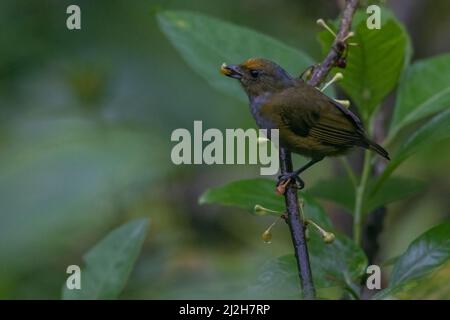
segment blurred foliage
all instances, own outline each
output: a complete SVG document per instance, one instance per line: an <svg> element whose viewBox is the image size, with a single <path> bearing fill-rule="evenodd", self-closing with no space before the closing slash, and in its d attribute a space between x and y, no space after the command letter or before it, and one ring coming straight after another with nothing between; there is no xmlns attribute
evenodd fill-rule
<svg viewBox="0 0 450 320"><path fill-rule="evenodd" d="M365 198L363 211L365 214L381 206L410 197L424 190L425 184L419 180L410 178L393 176L389 178L380 188L376 193L372 193L373 188L375 187L374 183L370 184ZM348 210L348 213L353 213L355 204L355 195L352 184L348 177L336 177L329 179L321 180L308 191L316 197L331 201L339 205Z"/></svg>
<svg viewBox="0 0 450 320"><path fill-rule="evenodd" d="M86 268L80 271L80 279L79 290L68 289L67 285L63 285L63 299L113 299L117 298L124 288L140 252L141 247L145 238L148 225L148 221L144 219L139 219L130 222L112 231L83 257Z"/></svg>
<svg viewBox="0 0 450 320"><path fill-rule="evenodd" d="M170 133L176 128L191 128L194 120L203 120L205 126L220 128L247 128L255 125L235 84L220 77L217 70L222 62L235 62L248 54L272 57L294 74L321 58L321 47L316 41L316 18L333 19L339 14L338 1L281 1L233 0L227 1L183 0L91 1L45 0L39 1L9 0L0 2L0 56L0 298L61 298L61 285L65 283L67 266L75 263L85 268L82 257L100 244L108 232L135 218L151 218L151 228L120 298L222 298L253 297L254 289L270 280L271 286L286 290L278 298L297 297L297 292L286 289L297 283L285 278L260 279L269 272L278 276L276 269L265 269L267 265L291 252L288 231L279 224L273 229L274 239L270 245L264 244L259 237L274 218L242 214L244 209L253 210L253 199L235 207L198 206L197 199L205 189L245 177L256 177L257 166L174 166L170 161ZM389 208L379 260L400 255L412 240L449 216L449 172L447 168L450 157L446 114L440 113L448 107L448 78L442 70L448 67L444 53L450 51L449 43L445 41L449 14L448 1L388 1L397 16L405 23L414 48L413 65L402 75L394 109L389 97L384 103L388 116L395 110L389 138L397 150L397 159L412 155L412 151L421 151L397 168L396 174L380 185L379 195L397 176L427 183L426 192L418 187L406 195L409 201L398 201ZM200 45L205 51L196 62L195 73L188 66L199 52L193 51L182 60L158 26L179 11L197 20L219 18L225 34L210 26L202 31L208 34L208 43ZM410 279L395 289L395 298L448 297L448 289L434 284L448 283L448 262L420 279ZM70 32L65 26L67 5L77 3L82 9L82 30ZM341 170L331 160L305 175L308 181L323 181ZM305 196L305 214L331 223L311 191ZM336 207L327 202L325 208L336 229L347 231L348 227ZM353 266L350 258L342 262L357 280L363 256L358 253ZM166 25L165 32L172 32L171 41L181 46L186 31ZM323 298L340 298L343 290L338 286L318 291ZM208 82L224 87L228 96L210 89ZM247 45L259 41L264 43L250 53ZM316 241L319 256L329 247ZM255 193L269 200L270 182L266 182L266 195ZM287 257L280 265L291 275ZM213 37L230 35L222 42ZM254 42L246 42L245 35L254 37ZM330 272L325 264L318 272ZM441 144L425 143L431 138ZM441 128L439 134L432 130L435 126ZM313 232L311 241L320 240ZM238 40L239 46L231 47Z"/></svg>

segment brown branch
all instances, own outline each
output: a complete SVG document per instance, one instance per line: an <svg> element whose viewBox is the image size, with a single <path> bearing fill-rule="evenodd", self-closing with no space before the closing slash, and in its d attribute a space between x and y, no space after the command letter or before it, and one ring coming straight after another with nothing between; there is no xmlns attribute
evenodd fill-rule
<svg viewBox="0 0 450 320"><path fill-rule="evenodd" d="M358 4L358 0L348 0L342 14L342 18L337 35L331 49L326 57L322 63L314 69L313 73L309 82L308 83L313 86L318 86L326 77L331 70L336 64L342 56L345 50L346 46L345 40L351 28L351 24L353 15L356 9Z"/></svg>
<svg viewBox="0 0 450 320"><path fill-rule="evenodd" d="M295 252L296 259L299 272L300 282L302 290L303 299L315 299L315 290L313 282L309 258L308 250L306 242L304 223L303 218L299 213L299 207L297 191L294 187L289 184L286 189L284 196L288 215L288 223ZM280 155L281 173L293 172L293 168L291 156L291 152L284 148L280 148Z"/></svg>
<svg viewBox="0 0 450 320"><path fill-rule="evenodd" d="M302 291L303 299L315 299L315 291L312 276L307 245L306 243L304 223L303 218L299 213L299 206L296 188L289 183L285 193L285 200L288 216L288 221L295 252ZM330 71L342 57L346 48L345 38L348 34L351 27L352 18L358 4L358 0L348 0L344 9L338 33L330 51L322 63L315 67L310 80L308 83L313 86L318 86L326 77ZM284 174L293 171L291 155L290 151L284 148L280 148L280 153L281 173Z"/></svg>

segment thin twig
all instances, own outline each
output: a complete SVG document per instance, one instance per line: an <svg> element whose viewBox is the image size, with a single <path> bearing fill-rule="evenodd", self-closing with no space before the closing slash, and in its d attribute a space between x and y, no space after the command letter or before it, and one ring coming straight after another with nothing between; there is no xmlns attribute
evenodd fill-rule
<svg viewBox="0 0 450 320"><path fill-rule="evenodd" d="M345 50L345 40L351 28L351 24L353 15L356 9L358 4L358 0L347 0L344 10L342 14L342 18L337 35L331 49L326 57L320 65L315 68L311 77L309 84L316 87L326 78L328 74L335 65L337 61L341 58Z"/></svg>
<svg viewBox="0 0 450 320"><path fill-rule="evenodd" d="M288 220L296 257L303 297L305 299L315 299L315 290L313 282L309 258L308 249L306 243L304 224L303 218L299 215L299 206L296 188L289 183L285 193L285 201L288 214ZM322 63L315 67L310 80L308 83L313 86L318 86L326 77L330 71L343 56L345 49L345 38L350 31L352 18L358 4L358 0L348 0L342 14L342 18L338 33L330 51ZM280 155L281 173L284 174L293 171L291 155L290 151L284 148L280 148Z"/></svg>

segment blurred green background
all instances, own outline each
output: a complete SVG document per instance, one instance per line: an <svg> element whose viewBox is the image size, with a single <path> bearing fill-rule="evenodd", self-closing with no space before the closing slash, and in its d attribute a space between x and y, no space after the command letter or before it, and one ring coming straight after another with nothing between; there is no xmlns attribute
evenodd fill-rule
<svg viewBox="0 0 450 320"><path fill-rule="evenodd" d="M134 217L150 217L151 225L143 250L121 298L155 299L172 298L234 298L245 295L246 288L258 274L257 269L269 259L292 251L287 227L281 223L273 229L274 238L271 244L262 243L260 235L274 219L251 216L236 209L197 205L198 196L207 188L245 177L257 177L259 172L258 166L174 166L170 160L170 133L177 128L192 128L194 120L202 120L205 128L246 128L255 126L246 105L214 91L186 65L158 28L154 14L160 9L186 9L208 14L258 30L306 52L319 61L322 56L316 37L318 29L314 21L318 18L331 19L337 16L342 1L248 0L216 1L201 0L185 1L117 1L7 0L0 3L0 211L0 299L30 298L59 299L68 264L81 264L81 256L110 230ZM382 238L380 261L402 253L410 241L439 221L450 216L450 169L450 140L412 158L401 167L400 174L418 178L427 182L427 191L415 197L390 206ZM413 41L414 60L449 51L450 1L398 0L386 3L407 27ZM66 6L76 3L82 8L82 28L79 32L66 29ZM311 184L334 173L334 160L327 160L307 173L304 179ZM330 204L325 204L336 224L344 231L350 231L350 217ZM394 101L390 97L386 103L391 107Z"/></svg>

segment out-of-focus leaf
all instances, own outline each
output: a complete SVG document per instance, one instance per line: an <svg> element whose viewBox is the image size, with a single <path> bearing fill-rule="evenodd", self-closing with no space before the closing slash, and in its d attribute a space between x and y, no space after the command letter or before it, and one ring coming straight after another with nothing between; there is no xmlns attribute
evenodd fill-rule
<svg viewBox="0 0 450 320"><path fill-rule="evenodd" d="M314 234L315 230L310 230L311 238L308 243L311 265L314 281L316 288L327 288L331 287L354 288L359 282L367 266L367 258L362 250L348 238L342 235L337 235L335 241L331 244L325 244L319 236ZM287 299L300 297L300 291L298 271L294 254L289 254L267 262L262 268L257 284L251 289L257 296L262 295L266 298L275 298L282 297Z"/></svg>
<svg viewBox="0 0 450 320"><path fill-rule="evenodd" d="M256 179L242 180L232 182L220 187L211 188L204 192L199 199L199 204L219 204L239 207L251 212L252 212L256 204L258 204L268 209L279 211L284 211L285 209L284 198L275 193L275 188L276 184L274 180L259 178Z"/></svg>
<svg viewBox="0 0 450 320"><path fill-rule="evenodd" d="M386 260L382 262L380 266L382 267L386 267L393 266L398 260L400 256L396 256L389 258Z"/></svg>
<svg viewBox="0 0 450 320"><path fill-rule="evenodd" d="M401 177L397 176L393 176L388 179L378 191L373 195L371 195L371 185L369 185L367 196L364 207L363 212L368 213L377 208L378 207L397 201L410 197L418 193L422 192L425 188L425 183L419 180L413 178Z"/></svg>
<svg viewBox="0 0 450 320"><path fill-rule="evenodd" d="M394 155L382 175L378 178L375 186L373 190L376 191L381 187L384 182L402 162L423 148L430 145L450 137L450 109L435 116L413 133L406 142L402 144L398 151Z"/></svg>
<svg viewBox="0 0 450 320"><path fill-rule="evenodd" d="M394 176L389 178L376 193L371 194L372 185L370 183L366 193L365 206L364 204L363 212L367 213L380 206L404 199L422 191L426 187L424 183L416 179L403 177ZM341 206L346 209L352 214L354 210L355 198L355 193L354 188L350 180L346 177L338 177L320 181L309 190L310 195L331 201Z"/></svg>
<svg viewBox="0 0 450 320"><path fill-rule="evenodd" d="M117 298L125 286L128 278L138 257L140 251L145 238L148 225L148 219L138 219L129 222L112 231L88 252L83 258L85 266L81 273L81 289L77 289L69 290L65 284L63 288L63 299L78 299L82 300L93 299L113 299Z"/></svg>
<svg viewBox="0 0 450 320"><path fill-rule="evenodd" d="M446 300L450 299L450 260L446 263L428 275L417 279L414 279L403 282L398 285L384 289L374 296L374 299L390 299L413 300Z"/></svg>
<svg viewBox="0 0 450 320"><path fill-rule="evenodd" d="M362 114L363 118L367 120L387 94L394 89L404 67L409 58L411 51L408 36L404 28L396 18L387 10L383 8L381 25L381 29L368 29L366 23L367 14L363 11L359 11L356 13L353 25L355 36L351 38L349 42L354 42L359 45L349 47L346 69L342 69L334 68L333 73L339 72L343 73L344 77L339 83L347 94L354 100ZM333 36L327 31L322 31L319 35L319 40L325 53L329 51L330 46L334 40Z"/></svg>
<svg viewBox="0 0 450 320"><path fill-rule="evenodd" d="M222 21L218 19L191 12L179 11L166 11L158 13L158 22L162 30L189 65L210 84L217 89L240 99L245 102L249 101L237 81L232 81L219 73L220 63L238 64L249 58L256 57L266 58L275 61L288 71L295 75L299 74L314 63L312 59L300 51L284 44L279 41L250 29Z"/></svg>
<svg viewBox="0 0 450 320"><path fill-rule="evenodd" d="M284 197L275 193L275 181L269 179L257 178L258 179L242 180L229 183L221 187L211 188L201 195L199 202L201 204L216 204L239 207L253 213L255 205L259 205L265 208L276 211L282 212L286 211ZM302 191L298 197L303 199L305 204L304 211L305 215L326 227L331 226L330 220L322 208L316 203L312 197ZM268 215L272 215L279 216L279 213L275 213L267 212Z"/></svg>
<svg viewBox="0 0 450 320"><path fill-rule="evenodd" d="M311 196L307 192L303 192L298 195L304 200L304 210L305 218L309 218L320 224L323 228L333 228L332 223L329 217L321 205Z"/></svg>
<svg viewBox="0 0 450 320"><path fill-rule="evenodd" d="M318 181L315 185L308 190L309 193L315 197L320 198L331 201L349 210L352 214L353 210L355 201L355 195L354 188L351 181L346 177L333 177L335 178L326 179Z"/></svg>
<svg viewBox="0 0 450 320"><path fill-rule="evenodd" d="M393 139L396 134L406 126L426 117L436 113L446 108L450 107L450 54L445 54L439 56L417 62L412 65L403 76L401 80L390 130L389 139Z"/></svg>
<svg viewBox="0 0 450 320"><path fill-rule="evenodd" d="M427 231L412 242L404 254L399 259L395 265L390 280L390 287L396 286L409 280L420 278L430 273L436 268L450 260L450 221L447 221Z"/></svg>

